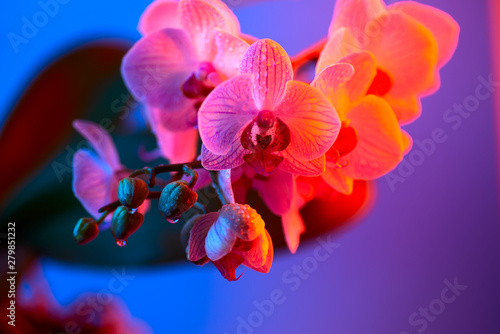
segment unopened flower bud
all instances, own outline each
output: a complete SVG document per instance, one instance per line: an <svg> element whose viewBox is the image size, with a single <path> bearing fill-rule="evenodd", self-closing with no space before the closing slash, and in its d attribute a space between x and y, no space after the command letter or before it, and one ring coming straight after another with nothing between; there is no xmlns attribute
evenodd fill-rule
<svg viewBox="0 0 500 334"><path fill-rule="evenodd" d="M159 201L159 211L169 222L176 223L180 219L181 215L189 209L196 203L198 196L196 192L191 189L186 181L181 180L179 181L172 182L163 188Z"/></svg>
<svg viewBox="0 0 500 334"><path fill-rule="evenodd" d="M148 197L149 191L148 187L145 181L139 178L126 177L120 181L118 191L118 198L121 204L129 208L136 208L140 206L144 201Z"/></svg>
<svg viewBox="0 0 500 334"><path fill-rule="evenodd" d="M90 242L98 236L99 232L99 228L97 223L95 219L86 217L79 220L75 226L73 233L74 238L78 245L82 245Z"/></svg>
<svg viewBox="0 0 500 334"><path fill-rule="evenodd" d="M112 218L111 225L111 230L112 234L116 241L119 246L125 246L127 242L129 237L138 230L144 221L144 217L141 213L137 212L133 213L129 211L126 207L120 205L115 211Z"/></svg>

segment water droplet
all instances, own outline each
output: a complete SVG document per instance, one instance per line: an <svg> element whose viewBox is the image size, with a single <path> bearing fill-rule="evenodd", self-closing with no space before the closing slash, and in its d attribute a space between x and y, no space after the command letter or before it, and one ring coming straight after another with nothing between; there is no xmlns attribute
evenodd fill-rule
<svg viewBox="0 0 500 334"><path fill-rule="evenodd" d="M127 244L127 241L123 239L119 239L121 240L117 240L116 242L118 246L123 247Z"/></svg>
<svg viewBox="0 0 500 334"><path fill-rule="evenodd" d="M181 219L179 218L175 219L167 219L167 220L169 223L174 224L176 223Z"/></svg>

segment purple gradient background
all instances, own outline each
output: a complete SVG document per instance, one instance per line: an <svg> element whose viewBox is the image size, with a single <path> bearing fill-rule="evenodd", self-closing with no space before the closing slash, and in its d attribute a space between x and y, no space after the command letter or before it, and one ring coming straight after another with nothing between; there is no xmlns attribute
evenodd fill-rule
<svg viewBox="0 0 500 334"><path fill-rule="evenodd" d="M493 99L487 99L455 130L442 119L445 111L474 93L479 76L488 77L491 73L487 5L485 1L434 0L425 2L452 14L462 28L458 49L451 62L441 71L442 87L436 94L423 100L423 115L413 124L405 128L415 140L428 139L435 128L442 128L447 138L415 171L392 191L383 177L377 183L378 194L373 210L347 228L332 235L339 248L293 291L283 277L292 266L302 264L304 259L313 255L317 241L303 242L294 256L282 250L277 254L270 274L264 275L248 270L237 283L224 282L214 267L198 268L186 263L150 268L126 268L127 273L136 276L119 296L127 302L132 314L150 323L156 333L237 333L238 317L246 318L257 309L253 303L268 299L274 289L282 290L286 298L253 333L417 333L418 328L410 325L408 319L411 314L440 296L446 278L451 281L455 278L468 288L426 328L425 333L485 333L500 333L500 241L496 159ZM139 16L148 1L138 1L124 6L118 1L75 1L66 4L63 11L18 55L7 52L9 68L2 68L12 84L5 88L0 102L6 102L22 81L18 76L30 76L35 58L46 59L52 50L83 36L100 34L138 39L138 35L134 30ZM234 8L244 32L258 37L276 39L291 55L323 37L327 31L335 1L304 0L268 2ZM47 259L44 263L44 270L57 298L65 305L83 291L98 291L106 288L112 276L109 270L67 265ZM3 26L11 29L19 25L19 18L36 10L36 3L24 4L12 4Z"/></svg>

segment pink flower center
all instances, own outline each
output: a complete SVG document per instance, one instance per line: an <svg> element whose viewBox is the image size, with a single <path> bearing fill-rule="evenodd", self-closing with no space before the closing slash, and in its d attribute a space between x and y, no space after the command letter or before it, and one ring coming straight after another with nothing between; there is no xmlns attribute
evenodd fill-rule
<svg viewBox="0 0 500 334"><path fill-rule="evenodd" d="M191 74L188 78L183 84L181 88L184 95L188 98L205 98L214 88L216 84L212 82L211 77L213 76L212 73L216 74L216 71L212 64L208 62L204 62L199 65L197 70Z"/></svg>
<svg viewBox="0 0 500 334"><path fill-rule="evenodd" d="M393 80L390 74L389 73L384 71L379 68L377 68L377 73L366 93L368 96L368 94L372 94L378 96L382 96L389 92L393 85Z"/></svg>
<svg viewBox="0 0 500 334"><path fill-rule="evenodd" d="M253 152L244 156L244 160L258 173L265 175L271 174L279 165L283 161L283 157L277 156L272 152L281 151L287 148L290 142L290 132L288 128L280 119L276 118L272 111L265 110L260 112L257 116L244 130L241 139L241 143L244 148Z"/></svg>

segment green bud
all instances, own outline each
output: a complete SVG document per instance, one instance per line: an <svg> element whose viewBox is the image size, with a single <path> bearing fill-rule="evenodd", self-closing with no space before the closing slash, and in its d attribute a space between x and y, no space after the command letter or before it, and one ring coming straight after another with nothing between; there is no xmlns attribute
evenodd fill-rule
<svg viewBox="0 0 500 334"><path fill-rule="evenodd" d="M191 189L186 181L181 180L179 181L172 182L163 188L159 201L159 211L170 223L175 223L179 220L183 213L192 207L196 203L198 196L196 192Z"/></svg>
<svg viewBox="0 0 500 334"><path fill-rule="evenodd" d="M138 230L144 221L144 217L141 213L137 212L133 213L129 211L126 207L120 205L115 211L112 218L111 225L111 230L112 234L116 241L119 246L125 246L127 242L129 237Z"/></svg>
<svg viewBox="0 0 500 334"><path fill-rule="evenodd" d="M120 181L118 191L118 198L121 204L129 208L136 208L140 206L144 201L148 197L149 191L148 187L145 181L139 178L134 178L126 177Z"/></svg>
<svg viewBox="0 0 500 334"><path fill-rule="evenodd" d="M99 228L97 223L95 219L86 217L87 218L81 218L77 223L73 231L73 236L77 244L82 245L90 242L98 236L99 232Z"/></svg>

